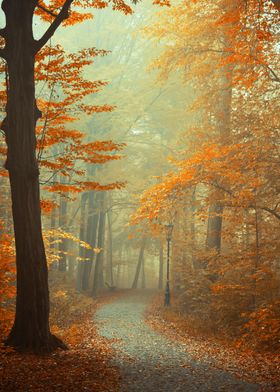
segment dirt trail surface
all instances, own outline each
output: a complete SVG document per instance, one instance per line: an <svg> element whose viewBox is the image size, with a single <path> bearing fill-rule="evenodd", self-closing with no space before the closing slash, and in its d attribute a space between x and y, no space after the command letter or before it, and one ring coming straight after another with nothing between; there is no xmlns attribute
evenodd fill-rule
<svg viewBox="0 0 280 392"><path fill-rule="evenodd" d="M177 343L154 331L145 323L145 310L152 297L152 292L144 292L131 291L131 293L104 306L97 311L95 318L99 332L104 337L110 339L115 350L114 364L119 367L123 380L121 392L184 392L207 391L216 392L220 391L233 392L261 391L260 387L245 382L236 378L230 374L214 368L202 362L193 361L188 353L188 347Z"/></svg>

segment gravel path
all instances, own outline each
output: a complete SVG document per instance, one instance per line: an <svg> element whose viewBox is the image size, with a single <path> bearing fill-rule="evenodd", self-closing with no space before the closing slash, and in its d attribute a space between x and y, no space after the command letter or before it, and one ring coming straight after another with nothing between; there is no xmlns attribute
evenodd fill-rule
<svg viewBox="0 0 280 392"><path fill-rule="evenodd" d="M193 361L189 355L186 346L179 344L152 330L145 322L144 311L151 298L151 292L141 293L136 291L125 297L117 299L113 302L102 307L95 315L100 335L109 339L113 339L112 344L116 352L115 363L119 368L123 379L122 392L184 392L207 391L215 392L222 391L230 392L261 391L258 386L246 383L229 374L210 367L202 362Z"/></svg>

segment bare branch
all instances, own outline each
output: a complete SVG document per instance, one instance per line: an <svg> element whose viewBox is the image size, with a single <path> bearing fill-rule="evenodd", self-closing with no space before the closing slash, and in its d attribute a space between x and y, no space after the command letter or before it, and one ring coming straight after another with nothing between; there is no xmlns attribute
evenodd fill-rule
<svg viewBox="0 0 280 392"><path fill-rule="evenodd" d="M56 14L52 11L46 8L42 5L38 3L37 6L38 8L45 12L53 17L57 17L59 15L57 14Z"/></svg>
<svg viewBox="0 0 280 392"><path fill-rule="evenodd" d="M69 9L73 1L74 0L65 0L64 4L60 11L52 23L40 39L36 41L35 46L35 51L38 52L48 41L53 35L57 29L65 19L67 19L69 15Z"/></svg>
<svg viewBox="0 0 280 392"><path fill-rule="evenodd" d="M280 219L280 214L275 211L275 209L273 209L273 210L267 207L260 207L261 209L271 214L277 218L279 221Z"/></svg>
<svg viewBox="0 0 280 392"><path fill-rule="evenodd" d="M272 77L272 81L280 83L280 78L270 66L266 65L266 67L271 74L273 78Z"/></svg>
<svg viewBox="0 0 280 392"><path fill-rule="evenodd" d="M47 110L45 117L45 119L41 136L39 144L39 148L38 151L37 160L40 161L42 157L44 149L44 143L46 136L46 131L48 124L49 120L48 118L50 107L51 101L54 93L55 83L54 81L51 88L51 90L50 95L48 103Z"/></svg>
<svg viewBox="0 0 280 392"><path fill-rule="evenodd" d="M277 210L279 203L274 207L274 209L264 206L258 206L258 208L271 214L276 218L279 220L280 220L280 215L277 211ZM203 182L202 183L210 185L223 191L228 194L234 198L236 198L236 196L232 191L225 188L219 184L215 182L216 183L210 182L211 183ZM256 209L256 206L252 204L244 205L238 205L235 204L231 205L225 205L228 207L234 207L249 208Z"/></svg>

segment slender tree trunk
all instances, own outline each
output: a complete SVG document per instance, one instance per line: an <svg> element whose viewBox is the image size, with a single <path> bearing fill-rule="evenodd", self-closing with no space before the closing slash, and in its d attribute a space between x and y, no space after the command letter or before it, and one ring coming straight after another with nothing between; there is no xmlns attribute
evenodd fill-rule
<svg viewBox="0 0 280 392"><path fill-rule="evenodd" d="M120 287L121 284L120 283L121 270L122 264L122 257L123 247L123 243L121 243L123 242L119 243L118 260L117 268L117 272L116 283L117 287Z"/></svg>
<svg viewBox="0 0 280 392"><path fill-rule="evenodd" d="M195 270L197 265L196 260L196 227L195 223L196 205L196 187L194 187L192 192L191 205L191 220L190 224L191 238L191 253L192 265L192 269Z"/></svg>
<svg viewBox="0 0 280 392"><path fill-rule="evenodd" d="M81 197L80 221L80 231L79 238L81 241L85 241L86 235L85 215L86 211L86 202L88 197L88 193L83 193ZM78 262L77 271L76 288L78 291L82 291L82 280L84 264L85 252L85 248L84 248L80 246L79 249L79 256L80 260Z"/></svg>
<svg viewBox="0 0 280 392"><path fill-rule="evenodd" d="M254 276L257 272L260 264L260 241L259 222L260 224L259 216L259 212L257 206L255 206L255 257L253 269L253 274ZM253 304L255 310L257 307L257 279L255 276L253 279Z"/></svg>
<svg viewBox="0 0 280 392"><path fill-rule="evenodd" d="M58 208L53 208L52 212L51 210L50 228L51 230L55 230L57 222L57 214ZM50 248L54 251L57 247L55 235L52 235L50 239ZM49 266L50 271L51 270L56 270L58 267L58 262L56 261ZM54 193L53 197L53 201L57 200L56 199L56 195Z"/></svg>
<svg viewBox="0 0 280 392"><path fill-rule="evenodd" d="M145 269L145 257L143 257L142 266L142 275L141 288L144 289L146 288L146 284Z"/></svg>
<svg viewBox="0 0 280 392"><path fill-rule="evenodd" d="M51 230L54 230L56 228L57 216L57 208L53 208L51 212L50 227ZM52 200L55 204L56 202L57 197L56 193L53 193ZM56 246L53 244L51 244L51 247L53 248ZM54 178L54 183L55 181L55 176ZM51 239L54 240L54 237Z"/></svg>
<svg viewBox="0 0 280 392"><path fill-rule="evenodd" d="M100 210L99 217L98 238L97 247L101 249L101 252L97 254L94 273L92 293L94 297L97 294L98 290L104 287L103 268L104 251L105 233L105 228L106 212L104 211L105 201L105 192L102 192L100 196Z"/></svg>
<svg viewBox="0 0 280 392"><path fill-rule="evenodd" d="M36 122L40 114L35 101L34 64L35 49L32 28L32 19L36 1L3 0L2 7L6 17L6 27L2 33L6 41L5 52L8 68L8 93L6 110L7 115L2 124L2 128L5 132L8 149L6 167L9 172L11 190L16 252L17 280L16 314L14 323L6 344L22 350L37 352L49 352L59 346L66 348L64 344L50 333L49 324L49 305L48 272L44 244L42 239L38 165L36 157L36 143L35 130Z"/></svg>
<svg viewBox="0 0 280 392"><path fill-rule="evenodd" d="M159 242L159 274L158 289L160 289L160 291L163 287L163 272L164 262L164 258L163 251L164 253L163 243L160 239Z"/></svg>
<svg viewBox="0 0 280 392"><path fill-rule="evenodd" d="M108 237L108 248L107 267L107 277L105 277L109 280L108 284L112 287L114 286L113 271L113 246L112 227L111 213L109 210L107 214L108 230L107 229Z"/></svg>
<svg viewBox="0 0 280 392"><path fill-rule="evenodd" d="M60 257L58 267L59 271L64 272L66 271L67 265L67 256L68 240L65 238L61 238L60 242L59 243L59 247ZM65 231L67 222L67 198L66 200L67 195L63 196L62 194L60 197L59 219L59 227L64 231Z"/></svg>
<svg viewBox="0 0 280 392"><path fill-rule="evenodd" d="M98 221L99 216L98 212L94 212L94 204L98 204L98 198L92 191L89 196L88 209L87 223L87 227L86 242L90 244L94 249L96 246L96 241ZM87 260L84 263L82 283L82 287L84 291L88 290L89 286L89 279L91 272L93 261L93 255L94 257L93 250L89 249L85 251L85 255Z"/></svg>
<svg viewBox="0 0 280 392"><path fill-rule="evenodd" d="M146 243L146 239L147 238L143 237L139 253L138 261L137 265L134 279L132 285L132 289L136 289L138 284L139 277L144 257L144 252Z"/></svg>
<svg viewBox="0 0 280 392"><path fill-rule="evenodd" d="M70 281L73 281L74 276L75 264L75 259L76 259L74 255L71 254L68 258L68 264L69 262L68 268L69 266L68 273Z"/></svg>

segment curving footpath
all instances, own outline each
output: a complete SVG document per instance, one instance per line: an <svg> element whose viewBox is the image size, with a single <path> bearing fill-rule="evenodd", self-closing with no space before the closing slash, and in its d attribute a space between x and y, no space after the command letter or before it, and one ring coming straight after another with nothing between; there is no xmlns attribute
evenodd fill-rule
<svg viewBox="0 0 280 392"><path fill-rule="evenodd" d="M260 387L245 382L236 378L230 374L191 359L186 346L181 345L154 331L145 323L145 310L151 298L152 293L132 291L130 295L118 299L111 303L104 306L98 310L95 317L100 335L111 340L115 351L114 365L119 368L122 376L122 387L121 392L184 392L207 391L216 392L220 391L229 392L251 392L260 391Z"/></svg>

